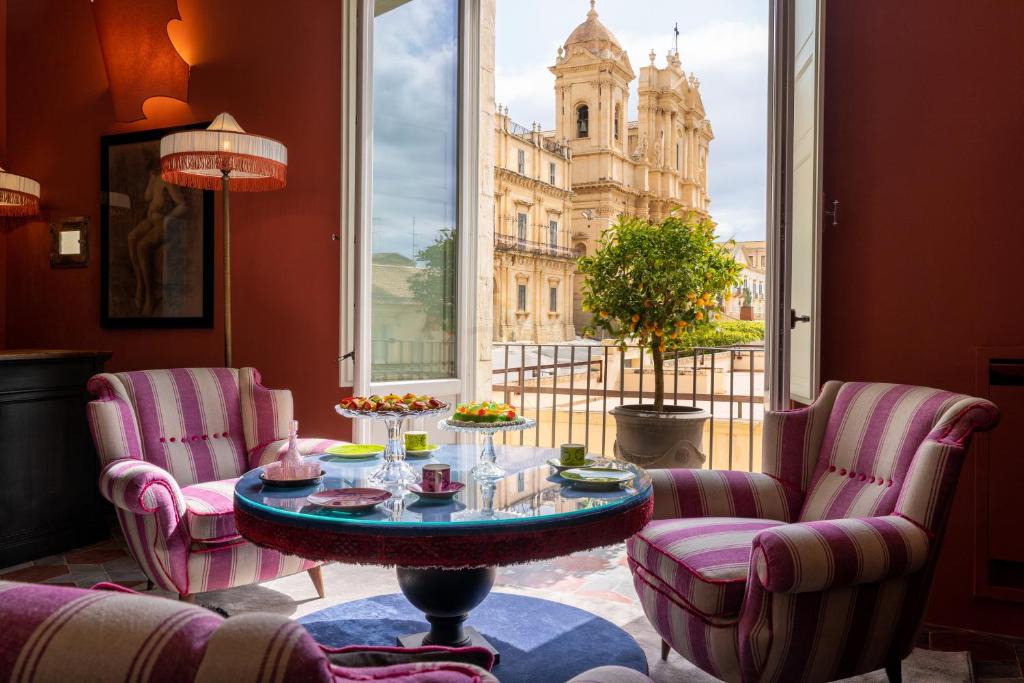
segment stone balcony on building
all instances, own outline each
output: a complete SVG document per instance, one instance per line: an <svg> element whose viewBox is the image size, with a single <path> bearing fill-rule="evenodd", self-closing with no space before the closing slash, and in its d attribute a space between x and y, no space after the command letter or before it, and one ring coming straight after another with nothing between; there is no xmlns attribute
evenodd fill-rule
<svg viewBox="0 0 1024 683"><path fill-rule="evenodd" d="M567 260L574 260L577 256L572 250L565 246L533 241L519 238L513 235L506 235L498 233L495 237L495 251L516 252Z"/></svg>

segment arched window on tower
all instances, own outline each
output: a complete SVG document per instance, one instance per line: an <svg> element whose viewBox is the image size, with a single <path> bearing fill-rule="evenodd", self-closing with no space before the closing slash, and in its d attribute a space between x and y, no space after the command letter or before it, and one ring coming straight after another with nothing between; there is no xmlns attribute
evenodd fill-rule
<svg viewBox="0 0 1024 683"><path fill-rule="evenodd" d="M620 139L620 131L621 109L620 105L616 104L614 112L613 127L614 137L615 141Z"/></svg>
<svg viewBox="0 0 1024 683"><path fill-rule="evenodd" d="M589 107L585 104L580 104L576 110L576 130L577 138L587 138L589 133Z"/></svg>

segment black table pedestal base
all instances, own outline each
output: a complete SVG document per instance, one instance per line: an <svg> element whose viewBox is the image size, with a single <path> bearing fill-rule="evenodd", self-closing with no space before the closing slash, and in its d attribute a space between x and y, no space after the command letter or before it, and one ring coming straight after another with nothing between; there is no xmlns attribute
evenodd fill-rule
<svg viewBox="0 0 1024 683"><path fill-rule="evenodd" d="M500 663L500 652L481 634L474 627L467 626L462 628L468 639L468 641L459 646L466 646L481 647L486 649L494 655L495 664ZM441 643L429 643L425 641L430 632L422 632L416 634L400 636L397 639L399 645L408 648L417 648L425 645L438 644Z"/></svg>
<svg viewBox="0 0 1024 683"><path fill-rule="evenodd" d="M419 647L423 645L436 645L449 647L482 646L491 651L497 659L499 653L484 637L471 627L463 626L468 614L487 597L496 577L495 567L487 567L468 569L425 569L398 567L397 574L400 587L408 601L422 611L431 625L429 632L398 637L398 643L404 647Z"/></svg>

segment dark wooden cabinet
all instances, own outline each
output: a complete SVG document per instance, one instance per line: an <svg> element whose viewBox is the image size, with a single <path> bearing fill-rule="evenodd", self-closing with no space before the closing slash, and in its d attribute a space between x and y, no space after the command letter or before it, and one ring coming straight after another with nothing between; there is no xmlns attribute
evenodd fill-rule
<svg viewBox="0 0 1024 683"><path fill-rule="evenodd" d="M105 516L105 505L97 488L98 462L88 429L85 406L90 398L85 385L93 374L101 370L110 353L90 351L0 351L0 568L54 554L104 538L109 531Z"/></svg>

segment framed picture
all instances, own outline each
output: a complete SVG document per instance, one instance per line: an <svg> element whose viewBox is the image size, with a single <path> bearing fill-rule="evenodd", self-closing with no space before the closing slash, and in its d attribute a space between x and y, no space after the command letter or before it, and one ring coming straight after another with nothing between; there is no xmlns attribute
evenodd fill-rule
<svg viewBox="0 0 1024 683"><path fill-rule="evenodd" d="M107 328L210 328L213 321L213 261L214 215L213 193L166 183L160 177L160 138L176 130L205 128L207 123L101 137L101 326Z"/></svg>

